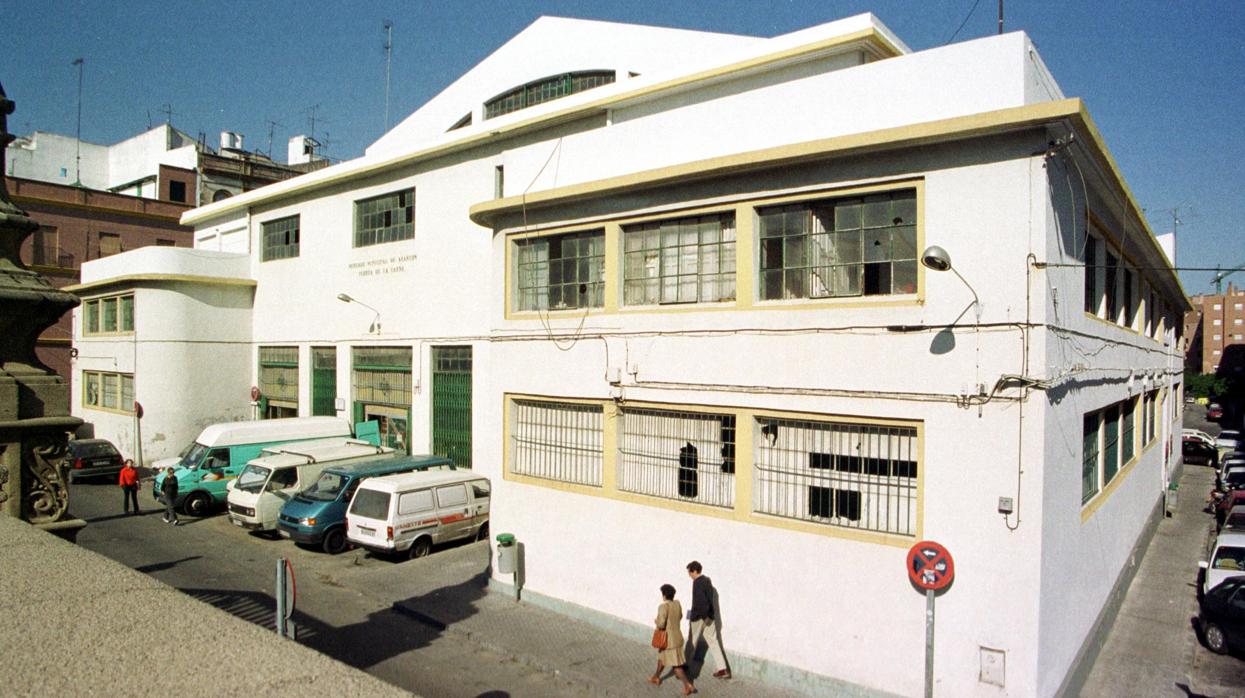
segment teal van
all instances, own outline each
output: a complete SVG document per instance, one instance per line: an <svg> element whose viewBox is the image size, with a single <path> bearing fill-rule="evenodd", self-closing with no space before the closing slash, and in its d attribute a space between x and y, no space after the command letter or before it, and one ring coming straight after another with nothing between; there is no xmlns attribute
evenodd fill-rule
<svg viewBox="0 0 1245 698"><path fill-rule="evenodd" d="M154 480L152 495L159 501L163 479L171 472L177 477L178 493L175 506L192 516L202 516L215 504L224 504L227 496L226 483L238 477L248 462L260 456L264 449L288 443L335 437L352 437L375 445L379 445L379 431L377 422L358 423L353 434L349 423L336 417L308 417L219 423L207 427L178 457L159 461L153 464L153 469L162 470Z"/></svg>
<svg viewBox="0 0 1245 698"><path fill-rule="evenodd" d="M449 458L432 455L413 455L396 458L379 459L327 467L313 486L295 496L283 506L277 520L278 530L282 536L302 544L318 546L328 553L336 554L345 550L347 546L345 527L346 512L352 496L360 483L369 478L418 471L455 470L455 466Z"/></svg>

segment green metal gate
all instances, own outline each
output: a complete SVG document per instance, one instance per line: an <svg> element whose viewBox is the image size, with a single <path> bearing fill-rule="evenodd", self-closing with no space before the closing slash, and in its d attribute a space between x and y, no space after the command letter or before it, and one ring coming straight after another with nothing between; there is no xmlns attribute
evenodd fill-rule
<svg viewBox="0 0 1245 698"><path fill-rule="evenodd" d="M312 347L312 416L336 416L336 347Z"/></svg>
<svg viewBox="0 0 1245 698"><path fill-rule="evenodd" d="M472 350L470 346L432 347L432 450L435 454L449 457L459 467L471 467Z"/></svg>

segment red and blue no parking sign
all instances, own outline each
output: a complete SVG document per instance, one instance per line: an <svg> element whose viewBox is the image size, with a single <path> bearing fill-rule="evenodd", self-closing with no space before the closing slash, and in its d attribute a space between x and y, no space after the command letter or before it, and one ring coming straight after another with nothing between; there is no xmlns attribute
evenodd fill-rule
<svg viewBox="0 0 1245 698"><path fill-rule="evenodd" d="M907 569L910 580L919 588L929 591L938 591L950 584L954 577L954 563L950 554L944 546L932 541L921 541L912 546L907 557Z"/></svg>

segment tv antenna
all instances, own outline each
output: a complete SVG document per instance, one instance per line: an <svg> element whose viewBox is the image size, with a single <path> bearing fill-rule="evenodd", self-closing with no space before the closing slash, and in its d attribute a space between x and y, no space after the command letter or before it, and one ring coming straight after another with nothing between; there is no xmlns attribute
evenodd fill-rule
<svg viewBox="0 0 1245 698"><path fill-rule="evenodd" d="M384 127L386 132L389 130L390 98L390 85L392 54L392 32L394 24L392 20L385 19L383 24L386 35L385 42L383 46L386 57L385 98Z"/></svg>
<svg viewBox="0 0 1245 698"><path fill-rule="evenodd" d="M279 126L284 128L284 124L269 119L265 122L269 125L268 134L268 145L267 154L270 160L272 157L273 141L275 128Z"/></svg>

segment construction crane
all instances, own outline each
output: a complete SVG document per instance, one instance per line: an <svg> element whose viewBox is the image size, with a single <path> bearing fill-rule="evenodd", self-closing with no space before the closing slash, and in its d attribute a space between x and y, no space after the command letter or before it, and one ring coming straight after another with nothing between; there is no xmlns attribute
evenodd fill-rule
<svg viewBox="0 0 1245 698"><path fill-rule="evenodd" d="M1239 271L1245 270L1245 262L1230 269L1217 271L1212 278L1212 282L1215 287L1215 291L1216 295L1222 295L1222 281L1227 277Z"/></svg>

